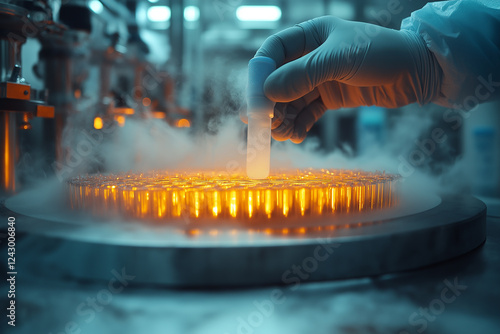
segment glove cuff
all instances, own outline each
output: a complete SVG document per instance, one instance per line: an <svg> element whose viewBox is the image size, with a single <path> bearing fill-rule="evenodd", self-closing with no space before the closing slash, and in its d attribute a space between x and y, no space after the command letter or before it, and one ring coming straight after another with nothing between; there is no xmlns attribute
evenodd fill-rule
<svg viewBox="0 0 500 334"><path fill-rule="evenodd" d="M423 38L413 31L405 30L401 30L401 32L407 41L409 49L414 61L416 73L412 74L414 88L417 101L421 106L437 100L441 92L442 70L435 56L427 47Z"/></svg>

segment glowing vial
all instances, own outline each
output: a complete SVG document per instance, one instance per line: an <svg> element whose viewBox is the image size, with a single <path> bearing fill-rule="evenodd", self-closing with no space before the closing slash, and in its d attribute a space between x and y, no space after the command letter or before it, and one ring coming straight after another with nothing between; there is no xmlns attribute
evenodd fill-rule
<svg viewBox="0 0 500 334"><path fill-rule="evenodd" d="M270 168L271 127L271 123L274 112L274 102L267 98L264 93L264 83L266 79L276 68L274 60L268 57L255 57L249 61L249 67L247 93L247 107L248 125L247 148L247 174L249 178L256 179L263 179L268 177Z"/></svg>

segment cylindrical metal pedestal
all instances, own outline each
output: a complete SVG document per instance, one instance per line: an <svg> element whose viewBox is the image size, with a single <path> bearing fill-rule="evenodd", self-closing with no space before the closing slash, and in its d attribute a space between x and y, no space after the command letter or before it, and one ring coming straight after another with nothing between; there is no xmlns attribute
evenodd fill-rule
<svg viewBox="0 0 500 334"><path fill-rule="evenodd" d="M311 236L296 237L255 235L241 230L236 237L229 234L204 239L176 235L176 231L164 226L147 227L141 224L114 223L80 224L43 220L21 215L8 209L9 200L2 210L2 216L16 216L18 234L25 234L17 246L17 253L32 254L31 260L25 255L18 265L19 270L48 277L101 280L109 279L111 271L124 271L128 275L134 276L133 283L160 284L183 287L260 285L267 284L295 284L303 280L316 281L375 275L413 269L448 260L466 253L482 244L485 239L486 207L482 202L472 197L443 196L441 203L431 209L418 213L377 222L373 224L358 224L362 227L327 231Z"/></svg>

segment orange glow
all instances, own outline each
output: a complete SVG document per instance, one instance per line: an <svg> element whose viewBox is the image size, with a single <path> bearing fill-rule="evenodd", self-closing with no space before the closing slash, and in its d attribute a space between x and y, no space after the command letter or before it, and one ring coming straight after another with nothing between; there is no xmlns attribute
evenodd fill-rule
<svg viewBox="0 0 500 334"><path fill-rule="evenodd" d="M54 118L55 116L55 110L53 106L37 105L36 116L36 117L45 118Z"/></svg>
<svg viewBox="0 0 500 334"><path fill-rule="evenodd" d="M229 208L231 217L236 217L237 215L237 202L236 193L235 191L231 191L230 194L230 201Z"/></svg>
<svg viewBox="0 0 500 334"><path fill-rule="evenodd" d="M188 234L195 236L200 234L202 232L198 229L190 229L192 230L188 230Z"/></svg>
<svg viewBox="0 0 500 334"><path fill-rule="evenodd" d="M116 107L111 110L113 114L118 115L131 115L135 114L135 110L133 108L123 107Z"/></svg>
<svg viewBox="0 0 500 334"><path fill-rule="evenodd" d="M151 99L147 97L143 98L142 102L143 106L147 107L151 105Z"/></svg>
<svg viewBox="0 0 500 334"><path fill-rule="evenodd" d="M103 121L101 117L95 117L94 120L94 128L99 130L103 128Z"/></svg>
<svg viewBox="0 0 500 334"><path fill-rule="evenodd" d="M180 119L176 122L176 126L180 128L186 127L190 127L191 124L189 120L187 119Z"/></svg>
<svg viewBox="0 0 500 334"><path fill-rule="evenodd" d="M71 208L89 210L98 215L117 213L126 217L163 221L167 223L179 218L187 222L198 220L220 222L229 221L286 221L281 218L301 220L313 217L369 211L389 207L397 204L397 198L392 184L398 180L396 176L383 173L335 170L301 170L280 174L275 174L263 180L252 180L242 175L231 175L209 171L193 173L185 172L153 172L141 174L115 174L82 176L68 181ZM292 230L290 226L276 226L272 233L289 234L306 234L308 227L299 222Z"/></svg>
<svg viewBox="0 0 500 334"><path fill-rule="evenodd" d="M81 91L80 89L76 89L74 92L74 96L76 99L80 99L81 97Z"/></svg>
<svg viewBox="0 0 500 334"><path fill-rule="evenodd" d="M213 194L213 203L212 208L213 216L216 218L220 210L218 198L218 193L216 190Z"/></svg>
<svg viewBox="0 0 500 334"><path fill-rule="evenodd" d="M13 114L9 112L1 112L0 117L4 118L3 120L4 128L2 132L3 140L3 152L1 188L9 192L15 192L15 166L14 161L15 147L12 141L12 135L10 125L10 123L14 124L15 118L13 118Z"/></svg>
<svg viewBox="0 0 500 334"><path fill-rule="evenodd" d="M194 208L195 212L194 214L197 219L199 217L200 207L200 194L199 192L195 192L194 195Z"/></svg>
<svg viewBox="0 0 500 334"><path fill-rule="evenodd" d="M304 189L300 189L299 195L300 211L302 216L304 216L306 207L306 190Z"/></svg>
<svg viewBox="0 0 500 334"><path fill-rule="evenodd" d="M157 119L164 119L166 118L166 114L164 112L158 111L153 111L151 112L150 113L151 117Z"/></svg>
<svg viewBox="0 0 500 334"><path fill-rule="evenodd" d="M118 126L123 127L125 125L125 121L126 121L125 117L121 115L117 115L119 116L115 116L114 118L118 125Z"/></svg>
<svg viewBox="0 0 500 334"><path fill-rule="evenodd" d="M251 190L248 193L248 217L251 218L252 216L254 204L253 198L253 194Z"/></svg>

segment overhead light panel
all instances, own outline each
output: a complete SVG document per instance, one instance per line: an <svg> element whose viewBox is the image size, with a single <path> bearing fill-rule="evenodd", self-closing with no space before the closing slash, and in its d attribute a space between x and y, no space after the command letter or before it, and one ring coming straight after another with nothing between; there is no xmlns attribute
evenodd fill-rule
<svg viewBox="0 0 500 334"><path fill-rule="evenodd" d="M280 7L276 6L239 6L236 11L236 16L239 21L249 22L272 22L280 20L282 13Z"/></svg>
<svg viewBox="0 0 500 334"><path fill-rule="evenodd" d="M102 13L103 9L103 6L101 2L97 0L93 0L89 2L89 7L94 13L98 14Z"/></svg>
<svg viewBox="0 0 500 334"><path fill-rule="evenodd" d="M171 12L170 7L166 6L151 6L147 11L147 17L149 21L154 22L164 22L169 21L171 16Z"/></svg>
<svg viewBox="0 0 500 334"><path fill-rule="evenodd" d="M191 22L198 21L200 16L200 11L198 7L196 6L186 6L184 10L184 19L189 22Z"/></svg>

